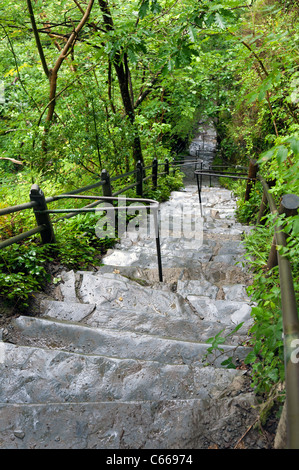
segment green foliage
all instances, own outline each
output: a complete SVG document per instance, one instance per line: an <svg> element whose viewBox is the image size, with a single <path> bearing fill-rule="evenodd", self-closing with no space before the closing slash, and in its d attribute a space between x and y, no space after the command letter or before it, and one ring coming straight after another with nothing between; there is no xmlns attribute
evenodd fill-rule
<svg viewBox="0 0 299 470"><path fill-rule="evenodd" d="M225 328L220 331L213 337L207 338L207 343L211 343L211 346L207 348L207 353L203 356L203 361L206 361L206 365L210 365L216 357L220 354L224 354L225 350L220 346L225 344L228 338L234 334L244 325L244 321L236 326L233 330L228 332L229 333L224 334ZM220 363L222 366L228 369L236 369L237 367L232 355ZM214 359L209 358L214 353ZM237 349L237 347L232 347L232 349Z"/></svg>
<svg viewBox="0 0 299 470"><path fill-rule="evenodd" d="M57 238L57 258L60 263L70 269L89 269L101 264L101 257L109 247L113 246L115 242L115 237L97 238L95 231L95 227L100 215L92 214L80 214L70 219L66 219L57 223L55 227Z"/></svg>
<svg viewBox="0 0 299 470"><path fill-rule="evenodd" d="M168 175L164 178L160 178L158 186L156 190L150 189L146 191L146 196L150 198L154 199L160 202L163 202L169 199L170 194L172 191L176 191L182 188L183 184L182 180L183 176L178 170L175 176Z"/></svg>
<svg viewBox="0 0 299 470"><path fill-rule="evenodd" d="M273 226L273 217L269 215L263 226L256 227L250 234L246 236L244 241L247 251L247 257L254 272L253 284L248 289L248 293L256 304L252 311L254 323L250 331L251 341L253 349L244 362L252 368L252 385L258 393L264 394L269 392L276 383L284 381L284 354L282 313L281 309L279 276L278 267L273 268L270 272L264 271L269 254L274 231ZM287 248L279 247L279 252L289 258L292 266L294 287L299 302L299 257L297 224L299 216L287 218L286 230L290 234L287 238ZM286 220L282 215L282 220Z"/></svg>
<svg viewBox="0 0 299 470"><path fill-rule="evenodd" d="M19 308L27 307L29 298L32 293L43 288L46 282L51 279L47 271L47 263L54 261L51 252L51 247L45 246L40 246L33 242L21 245L15 244L1 250L0 257L0 300L4 302L8 301Z"/></svg>
<svg viewBox="0 0 299 470"><path fill-rule="evenodd" d="M252 310L252 315L254 319L254 325L250 331L253 350L247 357L244 362L252 367L252 385L255 389L257 393L268 393L276 383L284 381L284 346L282 336L283 331L282 322L282 313L279 303L280 291L277 273L273 272L270 279L261 274L256 275L253 286L249 291L258 293L257 304ZM253 299L257 296L253 294Z"/></svg>

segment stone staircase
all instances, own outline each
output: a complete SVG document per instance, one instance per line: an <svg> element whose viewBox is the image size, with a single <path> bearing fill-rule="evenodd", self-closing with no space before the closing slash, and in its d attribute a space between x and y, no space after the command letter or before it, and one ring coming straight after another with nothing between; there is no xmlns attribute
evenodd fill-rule
<svg viewBox="0 0 299 470"><path fill-rule="evenodd" d="M251 276L240 263L244 251L241 241L242 235L248 228L237 223L234 215L236 201L227 189L203 187L202 196L204 218L200 217L197 190L195 184L189 184L184 190L172 193L171 198L160 206L161 246L164 279L161 284L158 279L155 239L147 231L148 225L131 230L103 259L103 265L94 272L61 271L59 283L50 296L43 296L40 302L38 315L17 317L3 332L0 344L0 448L77 449L170 449L233 448L244 434L244 443L256 414L256 399L248 384L247 374L242 362L250 350L246 345L248 329L251 324L251 303L245 291ZM227 338L220 350L209 352L211 338L220 333ZM253 447L264 447L258 432L246 445ZM237 368L224 368L221 363L231 357Z"/></svg>

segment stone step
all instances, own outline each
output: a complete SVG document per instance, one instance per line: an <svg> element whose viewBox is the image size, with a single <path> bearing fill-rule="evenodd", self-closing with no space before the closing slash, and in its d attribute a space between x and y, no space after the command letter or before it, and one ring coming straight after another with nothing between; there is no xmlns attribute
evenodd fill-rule
<svg viewBox="0 0 299 470"><path fill-rule="evenodd" d="M118 401L192 399L210 399L222 392L230 385L234 378L243 374L242 370L216 368L211 366L201 367L183 364L179 365L164 364L156 361L145 361L130 359L120 359L101 356L72 353L54 349L44 349L35 347L14 345L6 342L1 343L2 360L0 364L1 383L0 390L0 403L13 404L24 404L77 403L105 401Z"/></svg>
<svg viewBox="0 0 299 470"><path fill-rule="evenodd" d="M192 263L193 265L202 262L207 262L211 260L213 253L213 247L217 245L214 241L202 243L201 239L181 239L167 238L166 242L162 239L160 244L161 248L161 252L162 266L166 268L174 268L187 266ZM108 251L107 255L102 258L102 262L106 265L123 266L136 266L140 268L147 269L157 268L157 261L156 241L152 239L146 240L139 240L133 244L131 240L124 240L112 250Z"/></svg>
<svg viewBox="0 0 299 470"><path fill-rule="evenodd" d="M168 290L152 289L151 287L140 285L140 283L133 281L118 274L108 273L103 274L98 272L82 272L80 284L77 289L78 296L82 303L87 303L96 304L98 308L118 308L128 310L135 310L139 313L151 312L166 317L177 317L182 319L193 318L199 314L178 294Z"/></svg>
<svg viewBox="0 0 299 470"><path fill-rule="evenodd" d="M222 350L212 354L208 354L209 343L203 343L164 338L147 334L140 334L127 331L120 331L97 328L67 322L21 316L13 320L4 339L14 344L51 349L60 349L68 352L106 356L121 359L132 359L144 361L155 361L167 364L195 364L199 367L211 363L216 367L220 367L222 362L230 357L237 363L244 359L251 349L243 347L237 347L227 344L221 346Z"/></svg>
<svg viewBox="0 0 299 470"><path fill-rule="evenodd" d="M83 272L81 284L78 288L78 295L83 303L96 304L98 309L118 308L128 310L136 310L141 313L156 313L162 316L167 317L194 320L198 317L210 321L218 321L231 326L235 326L239 323L250 320L251 307L247 301L215 300L217 292L212 284L204 281L184 282L178 280L178 292L165 291L141 285L118 274Z"/></svg>
<svg viewBox="0 0 299 470"><path fill-rule="evenodd" d="M251 303L250 299L247 294L246 290L246 286L242 284L229 285L221 284L221 294L220 293L220 287L204 279L199 280L195 279L187 280L178 279L176 287L176 292L188 300L190 295L203 297L207 297L211 299L225 300ZM220 299L217 298L221 295Z"/></svg>
<svg viewBox="0 0 299 470"><path fill-rule="evenodd" d="M61 271L61 280L56 287L54 297L41 300L38 317L20 316L12 321L0 342L0 448L93 448L104 449L175 448L182 449L207 448L217 441L233 443L230 425L236 430L235 441L246 433L252 422L252 409L257 403L253 392L244 392L246 375L240 363L251 350L245 346L251 319L251 303L245 288L250 278L245 266L237 265L245 254L241 239L246 228L235 221L236 198L227 189L203 187L201 191L203 218L199 206L197 185L195 180L191 186L171 194L169 201L160 205L161 248L164 282L158 282L156 246L155 236L148 229L153 223L150 215L132 219L130 229L103 259L104 265L94 272ZM218 334L225 338L219 349L207 355L211 338ZM233 369L224 368L221 363L231 356L237 367ZM241 322L243 327L234 331Z"/></svg>
<svg viewBox="0 0 299 470"><path fill-rule="evenodd" d="M44 316L66 321L81 322L99 328L118 328L135 332L188 341L206 342L208 338L219 332L223 328L233 329L240 323L245 322L245 327L233 338L234 344L244 340L244 332L251 324L251 306L244 287L236 285L232 286L223 284L219 287L203 278L199 280L178 280L173 287L176 292L172 291L168 285L158 289L125 277L120 274L96 272L78 272L72 273L73 285L69 282L61 285L64 296L64 302L58 302L44 301L42 311ZM71 302L75 294L77 302ZM69 303L65 309L65 302ZM202 275L201 271L196 275ZM77 281L77 287L73 284ZM181 273L183 278L183 269Z"/></svg>
<svg viewBox="0 0 299 470"><path fill-rule="evenodd" d="M233 448L252 423L252 411L257 402L250 393L238 395L239 385L234 387L230 397L224 399L214 398L212 403L204 399L141 401L117 401L57 403L0 404L0 448L9 449L155 449L184 449L183 455L189 456L185 449L202 449L207 448L216 442L227 442L227 446Z"/></svg>
<svg viewBox="0 0 299 470"><path fill-rule="evenodd" d="M54 319L60 321L75 322L79 322L84 325L107 330L115 330L155 336L162 338L188 342L197 342L204 343L224 329L227 335L237 326L235 324L229 325L225 324L220 321L215 322L205 321L196 315L189 317L182 317L175 315L161 315L160 313L152 311L142 311L131 309L107 307L98 307L93 303L90 314L86 315L86 304L74 303L68 303L66 308L64 301L56 301L44 300L41 305L41 316L45 319ZM236 346L245 342L247 338L247 326L240 328L237 333L230 336L228 344Z"/></svg>
<svg viewBox="0 0 299 470"><path fill-rule="evenodd" d="M157 289L177 291L177 285L178 281L190 281L207 286L213 285L218 289L217 296L219 295L219 289L223 287L222 298L229 300L242 300L247 301L248 297L245 290L251 278L250 274L240 266L236 265L231 266L219 261L215 260L216 255L211 262L203 263L198 263L195 267L193 264L186 261L185 266L168 268L169 267L163 267L163 283L159 282L158 270L156 267L152 268L143 268L136 266L128 266L104 265L98 268L98 272L103 274L108 273L119 274L140 284L146 286L151 286ZM77 274L79 279L80 273L78 270Z"/></svg>

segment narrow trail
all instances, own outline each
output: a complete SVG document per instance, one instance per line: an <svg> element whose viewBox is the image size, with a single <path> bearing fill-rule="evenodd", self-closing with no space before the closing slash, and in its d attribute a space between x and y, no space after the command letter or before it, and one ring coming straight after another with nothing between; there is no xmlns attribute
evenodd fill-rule
<svg viewBox="0 0 299 470"><path fill-rule="evenodd" d="M257 400L251 388L247 371L242 362L250 350L246 343L248 330L252 323L251 314L252 304L246 293L246 287L250 282L250 276L243 264L242 234L249 229L235 220L236 200L227 189L204 186L202 191L203 217L200 216L197 189L191 174L186 174L185 188L176 192L160 208L161 247L164 278L162 284L158 279L155 238L148 231L152 219L144 216L137 231L134 224L120 241L103 259L104 265L94 272L62 271L60 281L50 296L43 296L38 316L20 316L4 331L1 344L0 423L0 448L137 449L268 448L268 437L253 426L258 416ZM224 336L232 332L221 346L222 350L209 353L209 339L222 331ZM231 357L236 365L235 369L223 367L222 362ZM241 322L243 327L234 331Z"/></svg>

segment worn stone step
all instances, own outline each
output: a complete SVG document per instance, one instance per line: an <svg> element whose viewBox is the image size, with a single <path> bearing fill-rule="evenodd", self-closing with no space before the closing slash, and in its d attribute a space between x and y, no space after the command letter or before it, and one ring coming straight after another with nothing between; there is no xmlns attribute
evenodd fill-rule
<svg viewBox="0 0 299 470"><path fill-rule="evenodd" d="M246 290L246 286L243 284L236 284L226 285L224 282L221 287L210 282L203 278L204 279L199 280L195 279L178 279L176 286L176 292L185 298L188 299L190 295L196 296L207 297L213 299L251 303L251 300L247 294ZM217 298L221 295L221 299Z"/></svg>
<svg viewBox="0 0 299 470"><path fill-rule="evenodd" d="M192 319L196 316L209 321L219 321L228 325L235 326L239 323L246 321L250 321L251 307L247 302L239 302L227 300L214 300L216 296L216 290L213 291L213 285L207 282L203 283L207 295L203 296L198 294L199 286L195 283L194 294L189 290L185 296L185 289L186 283L178 281L179 293L154 289L146 286L142 286L137 283L117 274L104 274L85 272L82 277L82 281L78 291L82 302L95 304L99 308L107 309L108 307L117 308L132 309L141 312L154 312L166 317L178 317L182 319ZM213 298L206 297L209 293ZM199 292L202 294L202 288Z"/></svg>
<svg viewBox="0 0 299 470"><path fill-rule="evenodd" d="M13 320L4 339L14 344L47 348L52 349L59 349L70 352L105 356L124 359L133 359L145 361L156 361L167 364L195 364L200 367L212 362L215 367L220 367L222 362L230 357L237 363L246 357L250 349L241 346L237 348L227 344L222 345L222 352L218 351L214 354L208 354L209 344L171 339L145 334L141 334L124 331L109 330L101 328L94 328L86 326L47 319L33 318L21 316Z"/></svg>
<svg viewBox="0 0 299 470"><path fill-rule="evenodd" d="M163 268L171 268L184 267L189 264L196 264L200 262L207 262L212 259L213 251L212 245L216 246L214 241L202 243L201 239L193 239L195 238L185 239L167 238L166 241L161 240L161 255ZM134 266L142 268L157 268L157 262L156 241L151 239L150 241L141 240L127 247L124 242L114 249L108 252L102 259L103 264L107 265L124 266Z"/></svg>
<svg viewBox="0 0 299 470"><path fill-rule="evenodd" d="M237 265L232 266L214 260L207 263L199 263L195 266L191 263L185 263L185 266L180 267L166 268L163 269L163 283L159 283L158 268L141 268L137 266L127 266L105 265L98 268L98 272L103 273L108 273L119 274L127 278L146 286L150 286L164 290L170 290L177 291L178 282L191 281L195 285L209 287L215 286L210 290L214 297L215 291L219 296L219 287L223 288L223 299L248 301L248 296L245 289L251 280L251 274ZM78 276L81 272L77 272ZM182 295L182 291L178 292Z"/></svg>
<svg viewBox="0 0 299 470"><path fill-rule="evenodd" d="M214 300L207 297L194 295L188 295L187 298L192 306L198 311L200 311L206 321L215 322L219 321L224 324L232 326L232 324L236 326L241 323L244 322L248 328L252 325L251 311L252 309L248 302L242 302L227 300Z"/></svg>
<svg viewBox="0 0 299 470"><path fill-rule="evenodd" d="M223 369L210 366L206 367L199 367L187 365L176 365L162 364L156 361L144 361L129 359L119 359L93 355L87 355L27 346L20 346L1 342L2 360L0 364L1 381L0 388L0 403L21 404L40 403L40 404L80 402L154 400L191 399L199 398L204 399L212 398L228 387L235 377L242 375L242 371L234 369Z"/></svg>
<svg viewBox="0 0 299 470"><path fill-rule="evenodd" d="M85 304L76 303L68 304L68 308L65 310L65 302L46 300L41 303L41 317L71 322L78 322L95 328L99 328L144 334L182 341L200 342L204 343L225 328L225 335L232 331L237 325L229 325L219 322L211 322L205 321L196 315L192 317L182 317L175 315L162 315L159 313L151 310L147 311L132 309L108 307L97 307L95 304L90 314L86 316ZM229 338L229 344L236 346L243 343L247 338L247 327L242 327L238 332Z"/></svg>
<svg viewBox="0 0 299 470"><path fill-rule="evenodd" d="M142 401L117 401L56 403L0 404L0 448L5 449L140 449L206 449L216 442L223 442L223 438L232 449L252 423L252 414L256 401L252 393L238 395L237 386L230 397L224 399L214 398L212 402L203 399ZM182 452L187 457L190 453Z"/></svg>
<svg viewBox="0 0 299 470"><path fill-rule="evenodd" d="M84 272L81 276L81 281L77 291L79 297L82 303L90 303L102 308L119 308L128 310L135 310L139 312L151 312L166 317L178 317L182 319L194 318L197 314L200 318L200 314L193 309L180 295L169 290L165 291L141 285L137 282L133 281L118 274L108 273L103 274L98 272Z"/></svg>
<svg viewBox="0 0 299 470"><path fill-rule="evenodd" d="M242 234L249 229L236 222L234 215L237 200L227 189L203 187L201 192L203 217L200 210L196 180L193 185L171 194L169 201L159 205L161 248L164 282L158 282L156 239L148 229L153 227L151 215L132 219L129 231L105 257L97 272L63 271L53 294L56 300L44 299L40 304L39 318L20 316L12 321L0 344L0 448L65 448L130 449L207 448L216 442L225 442L230 448L246 433L252 423L253 409L257 409L255 396L243 382L247 372L241 368L223 369L221 362L231 356L238 366L251 349L245 346L251 319L251 303L245 288L251 279L245 265L237 265L243 258ZM206 356L210 339L219 333L227 339L215 353ZM244 325L238 331L232 332L241 321Z"/></svg>

